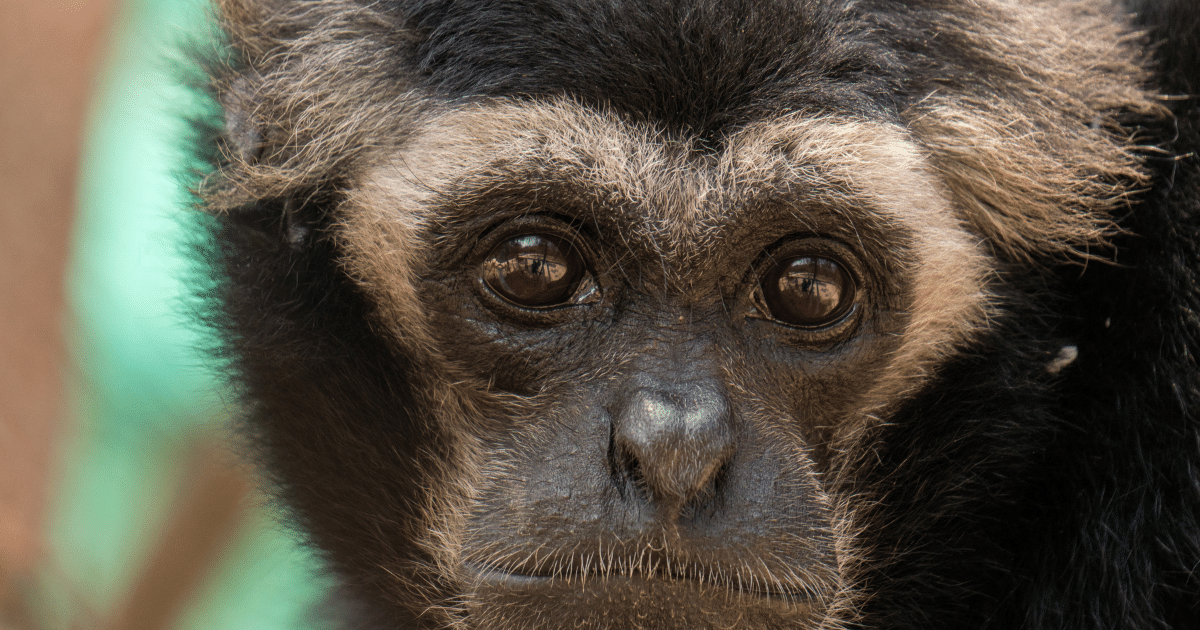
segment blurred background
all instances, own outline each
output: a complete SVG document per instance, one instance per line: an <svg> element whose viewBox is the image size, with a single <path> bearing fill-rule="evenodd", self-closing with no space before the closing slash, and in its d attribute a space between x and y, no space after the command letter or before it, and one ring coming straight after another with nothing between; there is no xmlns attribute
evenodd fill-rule
<svg viewBox="0 0 1200 630"><path fill-rule="evenodd" d="M0 566L0 628L5 630L317 628L324 581L312 556L295 544L256 489L253 470L237 460L228 426L237 409L200 349L204 338L185 313L187 259L179 216L190 211L178 171L185 158L182 118L197 102L178 81L181 49L212 36L206 0L0 0L0 322Z"/></svg>

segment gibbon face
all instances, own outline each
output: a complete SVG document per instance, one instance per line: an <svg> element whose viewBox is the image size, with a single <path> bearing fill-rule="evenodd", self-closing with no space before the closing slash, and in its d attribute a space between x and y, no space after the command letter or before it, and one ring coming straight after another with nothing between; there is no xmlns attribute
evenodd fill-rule
<svg viewBox="0 0 1200 630"><path fill-rule="evenodd" d="M666 606L672 617L654 616L657 628L743 620L775 628L819 618L844 588L838 568L850 507L828 490L837 457L890 401L919 383L947 350L980 323L986 310L986 255L953 215L915 145L896 127L849 120L794 118L745 127L715 155L567 102L548 104L490 103L446 111L351 185L336 234L350 275L369 290L393 343L416 356L436 347L437 370L421 388L440 389L456 403L433 409L438 424L458 436L460 478L436 496L426 544L462 589L464 609L483 624L529 623L558 614L587 626L597 607L627 600L630 611ZM642 623L613 610L608 623Z"/></svg>

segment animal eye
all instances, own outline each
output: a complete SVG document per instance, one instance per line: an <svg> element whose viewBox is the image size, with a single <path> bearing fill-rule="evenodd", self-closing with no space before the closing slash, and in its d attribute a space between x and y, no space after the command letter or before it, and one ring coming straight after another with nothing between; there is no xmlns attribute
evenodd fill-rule
<svg viewBox="0 0 1200 630"><path fill-rule="evenodd" d="M518 305L535 308L559 305L571 301L587 271L578 252L568 241L551 236L540 234L525 234L508 239L495 247L482 263L481 275L488 287L501 296Z"/></svg>
<svg viewBox="0 0 1200 630"><path fill-rule="evenodd" d="M833 259L817 256L801 256L785 260L772 268L761 280L762 297L770 316L781 322L804 328L818 328L835 322L845 315L854 304L856 292L854 280L844 266Z"/></svg>

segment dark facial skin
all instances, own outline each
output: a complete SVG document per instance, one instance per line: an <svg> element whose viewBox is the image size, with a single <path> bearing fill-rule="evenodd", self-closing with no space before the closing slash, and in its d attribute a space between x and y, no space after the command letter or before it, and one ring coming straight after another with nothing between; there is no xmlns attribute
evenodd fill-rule
<svg viewBox="0 0 1200 630"><path fill-rule="evenodd" d="M521 401L507 416L473 428L486 450L481 483L466 519L462 566L474 622L485 628L521 619L532 624L550 615L561 623L689 629L750 618L763 627L792 627L821 613L838 585L834 510L822 476L830 464L822 447L828 429L853 410L856 388L871 375L890 338L877 332L892 323L866 254L825 235L787 232L737 234L711 246L703 259L726 261L726 266L695 270L685 288L672 281L682 270L655 251L636 249L631 240L560 212L465 222L451 236L462 248L449 247L422 286L422 301L434 305L447 358ZM641 616L671 614L652 623L632 618L634 609ZM603 624L592 612L607 610Z"/></svg>

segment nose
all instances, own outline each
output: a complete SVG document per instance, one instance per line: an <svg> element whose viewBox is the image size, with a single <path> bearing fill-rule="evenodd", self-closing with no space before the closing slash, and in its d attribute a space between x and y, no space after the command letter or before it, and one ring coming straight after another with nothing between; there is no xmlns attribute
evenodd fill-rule
<svg viewBox="0 0 1200 630"><path fill-rule="evenodd" d="M701 494L713 488L717 476L734 453L729 404L721 386L715 380L703 379L668 385L657 383L635 388L625 397L614 419L614 465L642 483L660 508L671 506L677 509L692 502Z"/></svg>

